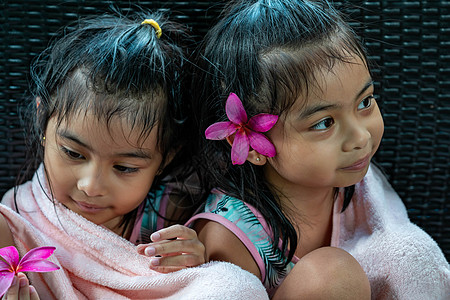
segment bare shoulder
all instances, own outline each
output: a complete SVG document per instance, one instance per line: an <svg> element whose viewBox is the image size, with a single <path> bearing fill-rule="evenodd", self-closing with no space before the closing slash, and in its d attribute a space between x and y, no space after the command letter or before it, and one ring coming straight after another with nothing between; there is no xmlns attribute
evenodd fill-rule
<svg viewBox="0 0 450 300"><path fill-rule="evenodd" d="M254 274L259 278L261 278L261 273L255 261L249 251L239 238L231 231L221 224L210 220L200 219L195 222L194 228L197 232L199 240L203 243L206 249L206 261L225 261L233 263Z"/></svg>
<svg viewBox="0 0 450 300"><path fill-rule="evenodd" d="M0 232L2 233L0 236L0 248L2 248L8 246L15 245L14 242L9 226L4 216L0 212Z"/></svg>

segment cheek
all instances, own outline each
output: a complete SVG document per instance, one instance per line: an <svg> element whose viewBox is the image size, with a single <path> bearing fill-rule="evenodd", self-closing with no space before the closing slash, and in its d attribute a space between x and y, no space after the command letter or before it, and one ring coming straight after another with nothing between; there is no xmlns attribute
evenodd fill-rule
<svg viewBox="0 0 450 300"><path fill-rule="evenodd" d="M137 199L133 201L139 201L140 198L141 202L147 195L151 187L154 180L154 172L150 172L149 174L145 174L145 176L141 176L132 182L127 182L122 184L123 186L119 189L117 190L121 192L121 194L125 192L125 196L130 198Z"/></svg>
<svg viewBox="0 0 450 300"><path fill-rule="evenodd" d="M378 147L381 141L382 137L384 133L384 122L381 114L377 106L377 111L378 109L376 116L372 122L371 131L372 131L372 135L374 139L374 144Z"/></svg>

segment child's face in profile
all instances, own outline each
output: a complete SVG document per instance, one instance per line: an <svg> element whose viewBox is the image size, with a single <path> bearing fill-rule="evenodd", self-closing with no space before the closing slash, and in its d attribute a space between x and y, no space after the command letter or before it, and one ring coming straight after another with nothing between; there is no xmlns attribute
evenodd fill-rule
<svg viewBox="0 0 450 300"><path fill-rule="evenodd" d="M138 141L140 130L131 131L130 126L123 120L118 117L113 117L108 127L94 115L81 113L72 116L68 121L64 120L59 127L55 117L50 118L46 131L44 160L54 198L70 209L96 224L101 224L111 229L115 229L121 220L123 215L138 207L145 198L161 165L162 156L156 146L157 136L157 127L155 127L145 141Z"/></svg>
<svg viewBox="0 0 450 300"><path fill-rule="evenodd" d="M384 130L383 121L377 103L373 97L374 89L369 71L361 59L354 57L350 63L336 62L331 71L325 70L316 74L319 88L311 88L307 99L299 99L287 116L285 122L278 122L268 135L276 147L277 155L273 158L269 158L265 166L265 173L267 178L275 187L282 188L287 194L301 191L301 189L343 187L352 185L360 181L366 173L369 167L369 163L379 146Z"/></svg>

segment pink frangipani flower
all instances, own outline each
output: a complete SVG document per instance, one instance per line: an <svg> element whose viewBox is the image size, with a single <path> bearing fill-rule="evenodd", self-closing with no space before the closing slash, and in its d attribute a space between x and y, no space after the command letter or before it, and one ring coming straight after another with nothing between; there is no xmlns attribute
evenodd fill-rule
<svg viewBox="0 0 450 300"><path fill-rule="evenodd" d="M253 116L248 121L246 112L240 99L236 94L230 93L226 103L226 113L230 121L214 123L206 129L205 134L206 138L212 140L222 140L236 133L232 146L231 155L232 163L240 165L246 161L248 156L250 146L259 153L268 157L273 157L277 154L274 145L260 132L266 132L272 128L276 123L278 119L278 115L263 113Z"/></svg>
<svg viewBox="0 0 450 300"><path fill-rule="evenodd" d="M17 250L14 246L9 246L0 249L0 256L6 261L0 260L0 298L9 289L16 274L20 272L48 272L58 270L59 266L45 259L51 256L56 248L54 247L41 247L35 248L26 253L19 262L19 254Z"/></svg>

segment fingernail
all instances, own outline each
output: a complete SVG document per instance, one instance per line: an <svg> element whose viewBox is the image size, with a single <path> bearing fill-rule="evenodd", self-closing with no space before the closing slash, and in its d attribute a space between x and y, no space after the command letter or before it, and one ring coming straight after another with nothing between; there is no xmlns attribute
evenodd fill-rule
<svg viewBox="0 0 450 300"><path fill-rule="evenodd" d="M157 232L156 232L151 235L151 239L152 241L159 240L160 238L160 234Z"/></svg>
<svg viewBox="0 0 450 300"><path fill-rule="evenodd" d="M156 253L156 249L153 247L147 247L144 252L146 252L144 253L148 256L152 256Z"/></svg>
<svg viewBox="0 0 450 300"><path fill-rule="evenodd" d="M150 263L152 266L159 266L160 264L160 259L156 258L155 258L151 260Z"/></svg>

